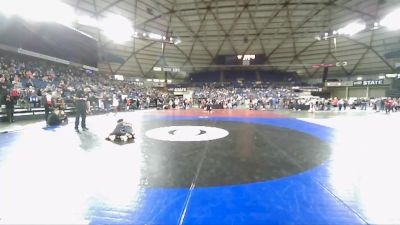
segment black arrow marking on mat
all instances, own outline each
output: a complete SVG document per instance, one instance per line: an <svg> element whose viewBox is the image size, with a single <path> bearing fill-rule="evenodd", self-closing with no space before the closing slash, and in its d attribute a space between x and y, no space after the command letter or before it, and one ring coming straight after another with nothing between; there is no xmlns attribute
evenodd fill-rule
<svg viewBox="0 0 400 225"><path fill-rule="evenodd" d="M199 132L198 136L201 135L205 134L207 132L203 130L200 130L200 134Z"/></svg>
<svg viewBox="0 0 400 225"><path fill-rule="evenodd" d="M174 130L167 132L171 135L175 135L175 132L178 130Z"/></svg>

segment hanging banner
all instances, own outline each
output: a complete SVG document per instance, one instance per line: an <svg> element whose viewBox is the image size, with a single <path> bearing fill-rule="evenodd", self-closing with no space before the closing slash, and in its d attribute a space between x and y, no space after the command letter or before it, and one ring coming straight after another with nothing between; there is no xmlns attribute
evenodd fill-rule
<svg viewBox="0 0 400 225"><path fill-rule="evenodd" d="M355 81L353 82L353 86L369 86L384 85L384 80L382 79L378 80L369 80L359 81Z"/></svg>
<svg viewBox="0 0 400 225"><path fill-rule="evenodd" d="M54 57L39 53L27 50L20 48L18 48L17 51L18 53L30 56L47 60L51 61L68 65L70 65L70 62L66 60L61 59Z"/></svg>

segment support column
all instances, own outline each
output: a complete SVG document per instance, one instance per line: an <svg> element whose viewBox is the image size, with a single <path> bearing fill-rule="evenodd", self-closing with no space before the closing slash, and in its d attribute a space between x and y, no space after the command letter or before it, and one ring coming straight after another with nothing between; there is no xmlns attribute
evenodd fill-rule
<svg viewBox="0 0 400 225"><path fill-rule="evenodd" d="M346 92L345 99L348 99L349 97L349 88L350 87L346 86Z"/></svg>
<svg viewBox="0 0 400 225"><path fill-rule="evenodd" d="M256 70L256 81L261 81L261 79L260 74L258 70Z"/></svg>
<svg viewBox="0 0 400 225"><path fill-rule="evenodd" d="M325 82L326 82L329 70L329 67L324 67L324 69L322 79L322 83L325 84Z"/></svg>
<svg viewBox="0 0 400 225"><path fill-rule="evenodd" d="M371 87L367 86L366 93L366 98L369 98L370 92L369 94L370 90L370 88Z"/></svg>
<svg viewBox="0 0 400 225"><path fill-rule="evenodd" d="M224 81L224 72L222 69L220 72L220 79L219 79L222 84Z"/></svg>
<svg viewBox="0 0 400 225"><path fill-rule="evenodd" d="M166 92L168 88L167 87L167 82L168 76L166 71L164 71L164 88Z"/></svg>

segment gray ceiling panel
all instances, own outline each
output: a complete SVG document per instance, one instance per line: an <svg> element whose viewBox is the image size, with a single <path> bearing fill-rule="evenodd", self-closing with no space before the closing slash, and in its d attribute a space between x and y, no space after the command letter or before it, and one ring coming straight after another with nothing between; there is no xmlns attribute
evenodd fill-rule
<svg viewBox="0 0 400 225"><path fill-rule="evenodd" d="M272 67L283 70L301 70L304 76L319 76L323 71L314 69L309 65L327 62L331 63L339 60L348 62L347 68L332 68L331 73L340 75L359 74L369 72L374 73L378 71L390 72L394 70L395 60L387 60L383 56L394 49L400 49L400 32L389 31L383 28L375 31L366 31L350 37L340 37L336 39L336 49L332 39L317 42L314 36L338 29L353 21L360 20L365 21L370 26L396 7L400 7L400 1L394 0L217 0L213 1L207 0L63 0L76 9L77 14L102 17L110 13L119 14L131 20L135 30L178 36L183 40L178 46L168 45L162 50L160 43L139 39L122 44L114 44L94 28L83 26L77 28L99 40L100 54L106 52L122 57L126 62L119 64L108 62L100 62L99 68L107 73L124 73L136 76L155 76L152 66L176 66L187 72L204 70L208 67L217 68L212 59L218 54L266 54L268 58L265 67Z"/></svg>

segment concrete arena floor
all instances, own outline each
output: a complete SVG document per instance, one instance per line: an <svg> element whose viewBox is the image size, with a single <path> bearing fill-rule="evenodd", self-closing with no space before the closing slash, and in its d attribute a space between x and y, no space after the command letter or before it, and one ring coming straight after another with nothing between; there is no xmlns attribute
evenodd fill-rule
<svg viewBox="0 0 400 225"><path fill-rule="evenodd" d="M398 137L400 113L386 114L382 113L353 111L341 112L284 112L216 111L210 114L197 110L177 111L144 111L92 116L87 119L89 130L80 134L74 133L72 117L69 125L45 130L43 121L26 121L13 124L0 124L0 132L11 131L0 135L0 224L329 224L400 224L400 216L397 205L400 201L400 183L397 178L400 171ZM104 140L120 117L133 123L137 138L134 144L118 145ZM186 142L160 140L155 138L181 138L203 137L207 140ZM206 134L221 135L207 128L225 129L229 134L214 140L208 140ZM166 133L158 137L149 137L146 132L153 130L160 133L159 127L168 128Z"/></svg>

